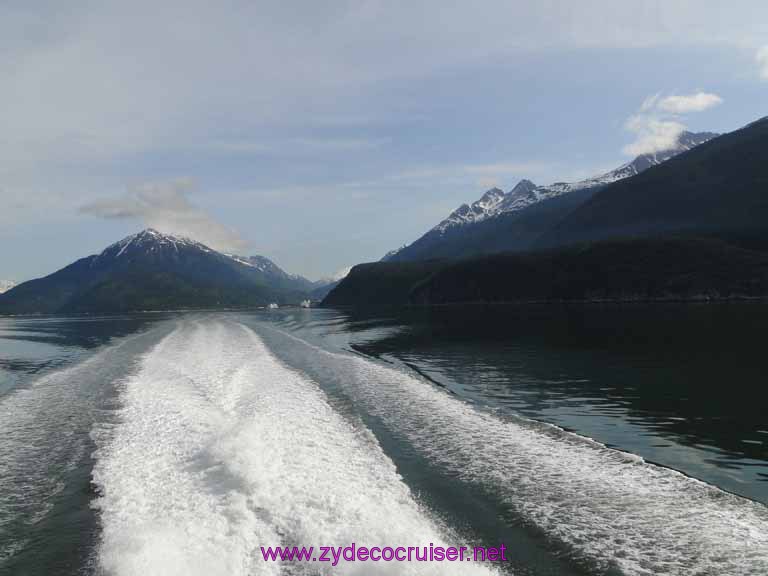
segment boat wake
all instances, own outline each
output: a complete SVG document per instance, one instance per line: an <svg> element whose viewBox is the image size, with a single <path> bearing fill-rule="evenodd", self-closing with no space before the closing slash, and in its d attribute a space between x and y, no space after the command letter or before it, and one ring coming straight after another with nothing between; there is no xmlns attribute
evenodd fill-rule
<svg viewBox="0 0 768 576"><path fill-rule="evenodd" d="M764 505L729 493L675 471L645 462L641 457L612 449L595 441L551 425L482 411L419 378L365 358L328 351L282 331L281 337L292 341L308 373L320 381L330 382L351 400L355 407L382 422L386 429L451 477L481 489L505 505L513 515L528 522L571 551L570 556L587 566L590 573L645 575L725 575L768 574L768 509Z"/></svg>
<svg viewBox="0 0 768 576"><path fill-rule="evenodd" d="M116 424L99 426L93 433L99 447L93 477L100 495L95 504L100 512L103 532L98 561L104 573L119 575L164 575L327 574L491 574L493 569L478 563L343 562L336 567L312 562L273 563L262 559L261 546L379 546L460 545L452 531L418 503L372 434L361 424L349 421L333 409L316 383L280 363L251 329L232 321L184 321L142 358L140 369L122 385Z"/></svg>

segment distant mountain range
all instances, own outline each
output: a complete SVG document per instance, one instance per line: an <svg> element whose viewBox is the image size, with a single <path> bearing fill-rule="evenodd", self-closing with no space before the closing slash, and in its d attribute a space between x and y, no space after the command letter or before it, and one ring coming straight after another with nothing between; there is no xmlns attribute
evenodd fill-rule
<svg viewBox="0 0 768 576"><path fill-rule="evenodd" d="M353 266L349 266L342 269L330 277L323 278L313 283L310 293L310 297L314 300L321 301L348 275Z"/></svg>
<svg viewBox="0 0 768 576"><path fill-rule="evenodd" d="M644 154L613 170L597 176L573 183L559 182L546 186L538 186L529 180L521 180L513 189L506 193L498 188L490 189L479 199L470 205L464 204L412 244L390 252L384 257L383 261L412 261L434 258L459 257L505 250L528 249L541 231L542 210L525 211L536 204L549 202L543 212L555 211L554 218L558 217L575 203L579 203L603 187L639 174L705 142L719 135L709 132L693 133L684 131L678 139L677 145L672 149L652 154ZM579 194L556 203L550 201L574 193ZM517 229L508 234L504 233L505 224ZM530 222L525 220L530 214ZM546 220L544 228L550 223Z"/></svg>
<svg viewBox="0 0 768 576"><path fill-rule="evenodd" d="M643 156L609 174L572 185L553 185L541 190L525 180L508 194L492 192L459 218L458 211L416 242L390 256L385 262L359 265L323 301L331 306L388 303L440 304L474 302L525 301L768 298L768 116L726 135L685 134L679 150L651 157Z"/></svg>
<svg viewBox="0 0 768 576"><path fill-rule="evenodd" d="M242 264L253 268L253 273L261 279L266 284L288 290L308 292L318 287L318 285L323 285L331 283L323 280L316 282L311 281L301 275L291 274L286 272L269 259L263 256L250 256L244 257L242 256L223 254Z"/></svg>
<svg viewBox="0 0 768 576"><path fill-rule="evenodd" d="M762 237L768 230L768 116L739 130L717 137L636 176L598 190L594 195L571 211L537 239L537 248L547 248L619 237L647 237L670 233L703 234L721 237Z"/></svg>
<svg viewBox="0 0 768 576"><path fill-rule="evenodd" d="M406 304L443 304L467 302L722 298L768 298L768 117L720 137L710 133L684 133L676 150L639 157L614 171L576 183L561 183L540 187L524 179L508 194L494 188L470 206L463 206L413 244L391 254L385 262L358 265L332 279L315 282L286 272L265 257L223 254L197 241L146 229L43 278L22 283L0 294L0 314L109 313L148 310L256 307L272 303L291 304L322 297L327 305Z"/></svg>
<svg viewBox="0 0 768 576"><path fill-rule="evenodd" d="M0 296L0 313L17 314L108 312L194 308L234 308L265 305L272 302L280 304L296 304L308 297L309 292L318 287L303 277L288 274L267 258L260 256L241 257L224 254L194 240L174 236L147 229L109 246L99 254L86 257L46 277L22 283Z"/></svg>
<svg viewBox="0 0 768 576"><path fill-rule="evenodd" d="M8 280L0 280L0 294L5 293L16 285L16 283L12 281Z"/></svg>

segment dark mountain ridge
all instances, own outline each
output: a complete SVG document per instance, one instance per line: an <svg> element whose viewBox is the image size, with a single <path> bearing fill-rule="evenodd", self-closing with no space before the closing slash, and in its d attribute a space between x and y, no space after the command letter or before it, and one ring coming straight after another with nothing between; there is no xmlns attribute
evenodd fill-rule
<svg viewBox="0 0 768 576"><path fill-rule="evenodd" d="M705 142L629 178L594 189L584 189L534 204L519 212L472 225L472 233L453 237L450 251L437 251L441 259L424 261L421 278L412 273L410 290L399 284L395 293L383 294L387 276L403 276L400 267L414 263L392 261L358 267L326 299L325 303L339 305L399 300L400 304L609 300L667 300L764 298L768 296L768 117L736 131ZM354 280L356 295L350 300L348 282ZM436 251L424 251L418 256L425 258Z"/></svg>
<svg viewBox="0 0 768 576"><path fill-rule="evenodd" d="M561 246L576 242L598 240L624 236L648 236L676 232L742 236L746 234L760 235L768 224L768 119L764 118L743 128L711 140L636 176L602 189L566 216L536 241L536 247L543 248Z"/></svg>
<svg viewBox="0 0 768 576"><path fill-rule="evenodd" d="M673 236L669 237L609 240L573 246L547 252L496 254L455 263L439 270L415 284L409 294L408 303L419 305L438 305L463 303L625 302L735 300L768 299L768 252L746 248L715 238Z"/></svg>
<svg viewBox="0 0 768 576"><path fill-rule="evenodd" d="M261 267L248 260L222 254L194 240L176 237L147 229L111 245L99 254L83 258L48 276L23 283L0 296L0 314L40 314L72 312L120 312L136 310L163 310L189 308L243 307L264 305L273 301L281 304L298 303L307 293L300 289L301 282L293 284L285 279L286 274L266 259L257 260Z"/></svg>
<svg viewBox="0 0 768 576"><path fill-rule="evenodd" d="M558 182L547 186L538 186L528 180L521 180L508 194L497 188L489 190L477 201L470 205L464 204L436 226L410 245L389 253L384 259L388 261L410 261L437 258L458 258L504 251L522 251L532 249L540 237L598 191L643 172L718 136L710 132L693 133L684 131L678 138L677 145L672 149L639 156L616 169L595 177L573 183Z"/></svg>

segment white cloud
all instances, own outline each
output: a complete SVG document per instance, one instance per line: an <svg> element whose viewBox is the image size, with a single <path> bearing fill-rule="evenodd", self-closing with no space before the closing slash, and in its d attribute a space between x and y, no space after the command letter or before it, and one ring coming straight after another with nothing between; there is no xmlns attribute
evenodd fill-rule
<svg viewBox="0 0 768 576"><path fill-rule="evenodd" d="M4 71L0 103L0 124L3 128L0 156L6 163L21 157L31 166L52 158L105 158L188 145L191 140L204 140L218 127L258 126L260 122L290 122L306 125L318 118L343 114L342 100L371 86L402 78L411 78L531 52L579 47L625 47L705 45L741 46L759 42L768 13L765 2L752 0L740 10L723 11L718 1L628 4L609 0L518 2L490 0L480 9L470 4L425 0L415 6L405 2L304 2L298 11L279 1L213 3L200 1L68 2L65 11L54 1L12 2L0 12L0 66ZM359 123L369 111L351 116L347 119Z"/></svg>
<svg viewBox="0 0 768 576"><path fill-rule="evenodd" d="M589 48L580 58L616 49L662 47L648 53L650 61L704 47L703 53L744 49L752 56L765 39L768 4L763 0L743 0L739 10L724 10L722 0L675 1L545 0L534 2L487 0L480 8L469 2L352 0L289 3L278 0L233 0L221 3L198 0L68 1L5 0L0 8L0 207L0 229L24 222L70 218L74 207L92 201L101 190L121 190L127 182L153 178L147 174L195 174L203 181L217 180L219 185L257 188L296 185L318 178L325 186L323 199L350 193L330 184L332 180L375 178L379 170L395 176L377 187L393 191L391 197L417 189L423 196L423 209L443 213L480 181L510 186L518 176L548 182L564 177L561 168L535 170L514 166L464 167L461 162L485 162L480 154L493 153L489 162L519 157L514 149L472 149L460 122L433 127L430 119L445 113L445 99L457 98L497 65L501 78L518 69L534 78L551 56ZM423 143L424 156L416 156L380 137L405 135ZM268 235L253 223L285 219L247 215L251 220L237 225L257 242ZM317 205L337 227L350 202L336 209L327 200ZM509 117L498 117L498 131L513 132L515 115L525 108L510 106ZM400 173L422 161L439 180ZM239 205L220 210L223 221L237 223L242 211ZM369 154L333 164L324 158L367 149ZM268 234L295 234L300 218ZM208 192L194 197L201 204L224 206ZM439 79L430 95L432 107L423 96L429 79ZM480 109L474 105L460 109L462 122ZM307 212L297 198L284 204L298 212ZM435 146L440 138L467 142L449 146ZM246 168L247 155L269 156ZM558 121L554 116L542 120L542 131ZM33 261L8 251L9 259ZM274 172L261 169L274 158ZM583 114L600 114L587 106Z"/></svg>
<svg viewBox="0 0 768 576"><path fill-rule="evenodd" d="M768 81L768 45L764 45L757 53L756 56L756 60L759 67L759 73L761 78Z"/></svg>
<svg viewBox="0 0 768 576"><path fill-rule="evenodd" d="M82 207L80 212L108 219L121 219L138 220L145 226L157 229L164 232L190 237L214 248L229 253L243 253L248 247L248 243L244 241L238 233L220 223L192 203L187 196L193 186L189 179L178 179L165 182L147 183L134 187L121 197L93 202Z"/></svg>
<svg viewBox="0 0 768 576"><path fill-rule="evenodd" d="M673 149L677 147L679 136L687 129L682 120L682 115L706 110L723 102L722 98L714 93L699 92L686 95L674 95L664 96L660 93L653 94L643 101L638 112L630 117L625 123L624 128L635 135L635 140L622 149L625 154L635 156Z"/></svg>
<svg viewBox="0 0 768 576"><path fill-rule="evenodd" d="M640 114L630 117L625 124L625 128L636 135L636 140L623 148L623 153L634 156L672 149L676 147L680 135L685 129L685 125L673 120L663 120L647 115Z"/></svg>
<svg viewBox="0 0 768 576"><path fill-rule="evenodd" d="M646 98L641 105L640 112L646 112L655 108L658 102L661 97L661 93L656 93Z"/></svg>
<svg viewBox="0 0 768 576"><path fill-rule="evenodd" d="M722 102L722 97L712 93L698 92L698 93L687 95L671 95L663 98L654 104L661 110L675 114L683 114L693 112L699 112L718 105Z"/></svg>

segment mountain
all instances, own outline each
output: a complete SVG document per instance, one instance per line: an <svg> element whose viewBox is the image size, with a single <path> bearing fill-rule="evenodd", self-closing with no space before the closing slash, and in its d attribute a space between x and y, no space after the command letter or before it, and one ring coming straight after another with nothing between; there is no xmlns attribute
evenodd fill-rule
<svg viewBox="0 0 768 576"><path fill-rule="evenodd" d="M738 245L715 238L672 236L666 237L608 240L543 252L497 254L451 263L413 285L408 295L408 303L420 305L483 303L583 302L698 301L730 299L768 299L768 251Z"/></svg>
<svg viewBox="0 0 768 576"><path fill-rule="evenodd" d="M707 132L698 133L682 132L675 148L666 151L642 155L612 171L574 183L559 182L546 186L538 186L529 180L521 180L508 194L497 188L487 191L481 198L470 205L462 205L441 222L412 244L386 254L384 261L402 261L463 256L496 252L502 250L522 250L530 248L533 240L565 213L562 209L569 209L587 199L599 189L643 172L699 145L718 135ZM551 202L556 199L579 192L578 197L559 202ZM531 207L544 202L550 202L543 210L531 211ZM551 217L542 219L544 213L552 213ZM527 216L533 217L531 223L526 220Z"/></svg>
<svg viewBox="0 0 768 576"><path fill-rule="evenodd" d="M396 262L419 261L437 259L449 260L473 257L486 254L509 251L523 251L533 249L538 239L564 218L568 214L591 197L598 188L586 188L537 202L523 209L504 213L467 226L453 227L438 235L430 233L410 246L400 254L387 261Z"/></svg>
<svg viewBox="0 0 768 576"><path fill-rule="evenodd" d="M421 270L407 267L417 262L391 261L358 266L324 301L335 306L359 303L363 293L365 304L411 303L432 305L449 303L602 300L676 300L738 298L768 298L768 116L741 129L711 139L631 177L538 201L526 208L446 231L448 241L421 254L439 254L441 259L423 260ZM446 244L455 250L440 253Z"/></svg>
<svg viewBox="0 0 768 576"><path fill-rule="evenodd" d="M349 266L338 271L332 276L318 280L313 283L310 292L310 296L311 300L322 301L350 272L353 267Z"/></svg>
<svg viewBox="0 0 768 576"><path fill-rule="evenodd" d="M5 293L16 285L16 283L12 281L6 280L0 280L0 294Z"/></svg>
<svg viewBox="0 0 768 576"><path fill-rule="evenodd" d="M368 305L402 305L407 303L413 287L446 265L441 261L429 261L401 262L378 262L362 264L353 267L348 275L336 286L329 293L321 303L326 306L347 306L364 307Z"/></svg>
<svg viewBox="0 0 768 576"><path fill-rule="evenodd" d="M768 234L768 116L743 128L711 140L650 170L602 189L566 216L537 240L536 247L545 248L624 236L649 236L675 232L695 233L762 242Z"/></svg>
<svg viewBox="0 0 768 576"><path fill-rule="evenodd" d="M227 255L236 261L244 265L252 268L252 273L254 277L259 279L265 284L275 287L291 291L299 291L308 292L316 287L316 283L309 280L299 275L291 274L286 272L268 258L259 255L246 257L233 255Z"/></svg>
<svg viewBox="0 0 768 576"><path fill-rule="evenodd" d="M169 309L243 307L264 305L270 302L297 303L307 295L289 283L272 283L271 278L285 273L264 258L244 259L223 254L191 239L175 237L148 228L109 246L99 254L85 257L46 277L22 283L0 296L0 314L24 314L84 312L110 313L137 310L165 310Z"/></svg>

